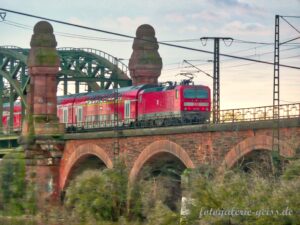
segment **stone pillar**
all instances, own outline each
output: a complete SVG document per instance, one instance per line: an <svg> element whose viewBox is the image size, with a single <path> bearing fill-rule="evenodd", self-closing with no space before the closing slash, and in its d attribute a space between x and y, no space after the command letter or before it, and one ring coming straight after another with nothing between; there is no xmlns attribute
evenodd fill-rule
<svg viewBox="0 0 300 225"><path fill-rule="evenodd" d="M143 24L137 28L136 34L136 38L135 38L132 46L133 50L131 57L129 61L129 66L130 74L132 79L133 85L148 84L158 84L158 77L160 76L162 67L162 60L158 52L159 47L157 41L155 37L155 31L153 27L147 24Z"/></svg>
<svg viewBox="0 0 300 225"><path fill-rule="evenodd" d="M30 79L30 83L27 89L27 94L26 99L28 107L27 108L21 136L19 141L25 150L27 181L34 185L36 189L37 202L39 208L43 208L47 202L52 203L58 202L59 196L59 165L64 143L61 136L64 134L64 125L59 123L57 115L57 99L56 95L57 89L57 82L56 77L59 70L59 58L56 49L57 45L51 24L45 21L40 21L35 25L34 30L30 43L31 47L28 59L28 67Z"/></svg>

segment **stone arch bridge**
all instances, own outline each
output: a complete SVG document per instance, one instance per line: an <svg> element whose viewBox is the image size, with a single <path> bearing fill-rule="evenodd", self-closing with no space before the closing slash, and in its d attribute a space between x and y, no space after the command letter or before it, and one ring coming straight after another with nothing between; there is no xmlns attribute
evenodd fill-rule
<svg viewBox="0 0 300 225"><path fill-rule="evenodd" d="M255 152L272 150L272 141L273 121L261 121L259 122L244 122L227 124L201 125L193 125L181 127L175 127L153 128L119 131L119 135L120 153L125 155L126 161L130 171L129 176L131 181L137 178L144 166L150 163L150 167L156 160L163 160L166 162L174 161L176 163L180 162L185 168L195 168L204 164L209 164L217 167L222 170L236 166L240 161L249 157ZM109 168L113 167L114 155L113 147L115 139L114 131L101 132L65 134L64 138L65 142L64 150L59 168L59 191L63 191L66 187L71 176L73 170L91 156L95 156L104 166ZM281 128L280 153L283 157L290 158L295 156L300 147L300 121L297 117L292 119L286 119L281 121Z"/></svg>

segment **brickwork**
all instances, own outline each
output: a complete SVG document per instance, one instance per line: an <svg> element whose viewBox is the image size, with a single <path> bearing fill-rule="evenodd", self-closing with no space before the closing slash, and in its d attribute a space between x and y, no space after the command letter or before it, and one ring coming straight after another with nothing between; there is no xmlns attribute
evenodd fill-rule
<svg viewBox="0 0 300 225"><path fill-rule="evenodd" d="M61 191L65 186L67 181L73 167L85 157L92 155L96 156L104 163L107 168L112 168L113 164L112 161L106 151L104 151L100 146L99 148L99 144L93 143L80 143L80 141L74 141L76 142L71 142L67 143L64 154L63 158L61 159L60 174L60 179L59 184Z"/></svg>
<svg viewBox="0 0 300 225"><path fill-rule="evenodd" d="M155 30L151 25L147 24L143 24L137 28L136 34L136 38L134 40L132 48L133 48L133 51L129 61L129 66L130 74L132 79L133 85L150 84L158 84L158 77L160 76L162 67L162 60L158 52L159 47L155 35Z"/></svg>
<svg viewBox="0 0 300 225"><path fill-rule="evenodd" d="M38 197L37 206L41 209L45 207L48 203L52 204L57 203L60 195L59 180L60 159L64 146L64 142L62 138L64 131L64 124L60 124L57 115L57 99L56 95L57 87L57 82L56 78L59 70L59 58L56 49L57 45L51 24L45 21L40 21L35 26L30 45L31 45L28 58L28 70L30 78L30 82L26 89L27 93L26 100L27 104L26 113L19 142L25 151L26 161L26 174L27 182L34 185Z"/></svg>
<svg viewBox="0 0 300 225"><path fill-rule="evenodd" d="M176 157L188 168L194 168L202 164L210 164L221 169L229 168L233 167L238 160L255 150L272 150L272 129L262 128L264 129L247 129L231 131L205 131L188 133L166 134L155 135L155 132L151 131L152 135L146 135L140 136L130 135L120 138L120 143L121 153L125 154L127 165L130 171L129 176L130 180L134 180L147 161L160 153L168 153ZM72 167L76 164L79 158L87 154L93 154L99 157L108 167L112 167L113 157L113 138L106 137L94 139L68 140L65 149L60 171L61 180L60 187L62 191ZM300 146L300 127L294 127L282 128L280 132L282 138L280 142L282 156L289 157L294 156L296 151Z"/></svg>

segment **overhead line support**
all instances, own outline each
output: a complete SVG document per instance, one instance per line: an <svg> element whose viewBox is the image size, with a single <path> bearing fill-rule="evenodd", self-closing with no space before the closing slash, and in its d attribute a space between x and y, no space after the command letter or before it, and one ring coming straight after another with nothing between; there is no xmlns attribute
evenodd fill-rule
<svg viewBox="0 0 300 225"><path fill-rule="evenodd" d="M210 39L214 40L214 50L213 55L214 53L214 57L213 64L214 62L213 69L213 123L218 123L220 120L220 40L233 40L232 38L228 37L203 37L199 40L206 40Z"/></svg>
<svg viewBox="0 0 300 225"><path fill-rule="evenodd" d="M272 160L273 172L277 175L279 167L280 147L279 141L280 139L280 26L279 28L280 22L280 16L276 14L275 19L275 31L274 52L274 66L273 87L273 120L274 122L272 138Z"/></svg>

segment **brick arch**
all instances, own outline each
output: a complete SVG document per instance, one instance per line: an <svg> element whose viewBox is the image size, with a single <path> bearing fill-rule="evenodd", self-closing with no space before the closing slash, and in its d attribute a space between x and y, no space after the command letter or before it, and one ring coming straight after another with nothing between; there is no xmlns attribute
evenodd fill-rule
<svg viewBox="0 0 300 225"><path fill-rule="evenodd" d="M185 150L179 145L175 143L168 140L159 140L161 141L156 141L147 146L140 154L137 159L136 159L132 168L130 172L129 179L131 182L134 181L140 171L145 163L153 156L159 153L169 153L173 155L179 159L187 168L195 168L194 164Z"/></svg>
<svg viewBox="0 0 300 225"><path fill-rule="evenodd" d="M62 163L60 169L60 179L59 184L60 190L64 190L64 189L73 167L79 160L90 155L93 155L97 157L105 164L107 168L112 168L113 164L111 160L108 155L102 148L95 144L87 143L88 144L84 144L80 145L74 149L66 149L62 159ZM68 152L72 152L70 153L68 155Z"/></svg>
<svg viewBox="0 0 300 225"><path fill-rule="evenodd" d="M220 169L221 171L225 169L226 168L232 168L237 162L242 157L255 150L266 150L271 151L272 149L272 137L265 135L261 135L257 136L249 137L242 141L231 149L230 150L226 155ZM286 142L282 141L280 141L280 155L284 157L290 157L294 156L295 152L294 151Z"/></svg>

